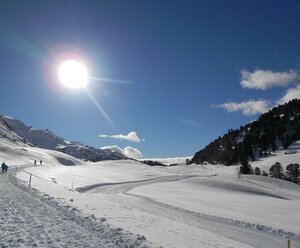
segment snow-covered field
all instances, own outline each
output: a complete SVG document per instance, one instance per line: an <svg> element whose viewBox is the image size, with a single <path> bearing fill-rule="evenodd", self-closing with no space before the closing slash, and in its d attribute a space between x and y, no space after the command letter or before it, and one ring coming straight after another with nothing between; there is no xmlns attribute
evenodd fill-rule
<svg viewBox="0 0 300 248"><path fill-rule="evenodd" d="M25 185L29 179L29 173L33 174L32 187L53 197L62 204L66 204L78 209L86 216L95 216L116 228L121 228L134 234L144 235L154 246L175 247L284 247L288 238L292 240L292 247L300 247L300 186L285 181L259 176L237 176L237 166L228 167L205 165L197 165L170 167L152 167L130 160L102 162L72 166L62 166L57 160L58 155L44 150L44 157L48 160L45 166L27 167L18 172L17 176ZM265 170L278 161L285 167L288 163L300 161L300 153L285 155L283 150L276 154L261 161L253 163L253 167L258 166ZM70 161L67 157L62 161Z"/></svg>
<svg viewBox="0 0 300 248"><path fill-rule="evenodd" d="M229 167L206 165L173 166L169 167L150 166L131 160L105 161L94 163L87 163L60 152L27 146L3 139L0 145L0 159L10 166L8 174L0 174L0 222L1 226L0 247L18 246L23 247L39 246L44 247L146 247L150 246L177 247L285 247L288 238L292 240L292 247L300 247L300 186L289 182L262 176L242 176L238 178L238 166ZM253 168L257 166L268 172L270 166L276 162L280 162L284 168L290 163L300 163L300 142L291 146L289 150L297 153L287 154L282 150L271 156L252 163ZM32 174L31 189L26 189L30 174ZM164 160L172 163L177 162L178 158ZM22 186L18 186L14 178L15 174ZM37 160L38 166L33 167L33 160ZM43 166L39 166L39 160L43 160Z"/></svg>

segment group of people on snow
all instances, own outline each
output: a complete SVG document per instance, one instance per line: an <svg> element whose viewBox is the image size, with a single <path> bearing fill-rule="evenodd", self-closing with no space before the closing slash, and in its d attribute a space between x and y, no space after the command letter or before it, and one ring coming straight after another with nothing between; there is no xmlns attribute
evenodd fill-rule
<svg viewBox="0 0 300 248"><path fill-rule="evenodd" d="M8 166L4 161L1 166L1 172L4 173L8 171ZM38 165L37 164L37 162L35 159L34 161L34 166ZM40 164L41 166L43 162L41 161L43 160L40 160Z"/></svg>
<svg viewBox="0 0 300 248"><path fill-rule="evenodd" d="M37 161L35 159L34 161L34 166L38 165L37 164ZM40 160L40 165L42 165L42 160Z"/></svg>
<svg viewBox="0 0 300 248"><path fill-rule="evenodd" d="M5 163L4 161L1 166L1 170L3 174L4 173L7 172L8 168L8 167Z"/></svg>

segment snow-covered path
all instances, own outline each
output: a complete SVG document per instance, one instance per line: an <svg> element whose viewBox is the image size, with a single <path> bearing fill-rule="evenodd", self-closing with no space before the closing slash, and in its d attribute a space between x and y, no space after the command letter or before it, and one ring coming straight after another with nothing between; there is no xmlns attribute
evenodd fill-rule
<svg viewBox="0 0 300 248"><path fill-rule="evenodd" d="M92 185L77 189L81 192L96 194L103 194L108 195L113 194L118 194L118 206L122 206L123 209L134 209L144 213L145 219L138 219L136 224L139 225L141 223L146 226L157 225L162 225L166 226L163 233L166 240L173 240L177 238L186 239L186 247L214 247L219 248L228 247L253 247L257 248L262 247L266 248L285 247L285 237L262 230L268 227L262 227L251 226L250 223L245 223L194 212L156 201L148 197L137 195L131 192L134 188L157 183L165 183L190 178L196 176L181 176L175 175L173 176L167 176L146 180L98 185ZM179 229L184 227L190 231L183 234ZM175 233L178 226L178 235L174 238L174 231ZM177 241L182 244L182 239ZM134 218L131 223L134 225Z"/></svg>
<svg viewBox="0 0 300 248"><path fill-rule="evenodd" d="M50 197L45 197L41 195L34 190L25 188L18 185L11 169L8 173L0 174L0 247L4 248L7 247L148 247L149 245L143 236L133 235L129 233L124 233L120 228L113 229L108 225L98 221L91 217L82 217L75 208L68 207L60 205Z"/></svg>

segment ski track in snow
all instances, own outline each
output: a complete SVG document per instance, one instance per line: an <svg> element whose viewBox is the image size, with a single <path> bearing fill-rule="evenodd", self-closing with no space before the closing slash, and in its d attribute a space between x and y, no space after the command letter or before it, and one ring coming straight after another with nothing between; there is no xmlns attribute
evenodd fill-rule
<svg viewBox="0 0 300 248"><path fill-rule="evenodd" d="M112 194L121 193L125 194L126 193L130 190L137 187L155 183L164 182L170 182L184 179L194 177L198 177L194 175L184 176L175 176L171 175L173 176L163 176L161 177L142 180L126 182L116 183L104 183L91 185L83 187L76 188L75 190L79 192L100 193L108 193Z"/></svg>
<svg viewBox="0 0 300 248"><path fill-rule="evenodd" d="M126 248L133 247L154 247L149 242L145 240L144 236L136 235L126 232L119 228L112 228L107 224L97 220L94 216L86 217L81 216L76 208L61 205L48 196L43 196L35 190L18 185L11 168L8 173L0 174L0 248L17 247L92 247L122 247Z"/></svg>
<svg viewBox="0 0 300 248"><path fill-rule="evenodd" d="M285 240L290 237L293 240L294 233L284 231L280 229L278 230L267 226L254 224L222 217L208 215L194 212L156 201L150 198L130 193L131 190L137 187L156 183L176 181L196 176L165 176L146 180L127 182L103 184L96 184L76 189L76 191L94 194L118 194L118 204L126 208L139 209L150 214L154 214L157 218L155 219L165 218L176 222L185 223L189 226L195 228L199 231L215 233L216 229L219 235L231 240L238 242L246 246L258 248L260 247L265 248L285 247ZM198 247L231 247L233 246L221 244L212 239L211 243L206 241L202 244L198 244ZM173 232L174 227L170 227L164 234L167 240L168 236L168 232ZM143 226L152 225L151 221L156 221L150 218L148 224L144 219ZM190 244L194 244L191 241L193 238L191 233L190 237L186 237L189 241ZM294 240L293 244L297 247L298 241ZM196 242L193 247L197 247ZM141 222L141 220L136 221Z"/></svg>

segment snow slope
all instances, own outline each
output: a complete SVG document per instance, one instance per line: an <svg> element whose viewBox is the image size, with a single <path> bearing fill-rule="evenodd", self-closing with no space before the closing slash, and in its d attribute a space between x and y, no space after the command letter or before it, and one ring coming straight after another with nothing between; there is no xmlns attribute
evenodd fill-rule
<svg viewBox="0 0 300 248"><path fill-rule="evenodd" d="M56 164L67 165L83 164L84 162L64 153L56 151L49 150L35 147L24 146L20 146L10 142L5 142L7 143L0 142L0 159L1 163L4 162L9 166L15 165L13 166L28 165L33 165L35 159L38 165L40 160L42 160L43 165L52 165Z"/></svg>
<svg viewBox="0 0 300 248"><path fill-rule="evenodd" d="M297 141L292 144L288 149L282 149L274 153L270 156L251 163L251 164L254 169L257 165L263 171L264 169L267 173L271 165L275 164L276 162L280 162L284 168L289 164L292 163L299 163L300 165L300 141Z"/></svg>
<svg viewBox="0 0 300 248"><path fill-rule="evenodd" d="M83 162L71 156L58 151L56 151L35 147L30 143L24 140L24 139L14 132L14 130L9 124L4 117L0 115L0 162L7 162L8 166L15 165L21 165L28 164L33 165L35 159L39 163L40 160L42 160L44 165L47 164L51 165L55 164L72 165L79 164L83 164Z"/></svg>
<svg viewBox="0 0 300 248"><path fill-rule="evenodd" d="M41 167L27 168L18 174L18 179L28 182L28 172L34 175L32 182L33 187L77 208L87 214L106 219L108 223L116 227L120 227L133 233L144 235L151 242L167 247L283 247L288 237L292 240L293 247L300 247L300 212L300 186L275 179L256 176L247 176L237 177L237 167L229 167L205 165L201 165L169 167L152 167L133 161L126 160L100 162L92 164L65 167L58 164ZM284 162L293 158L281 152L276 156ZM264 160L255 165L264 167L271 163ZM298 152L294 157L298 162L300 157Z"/></svg>
<svg viewBox="0 0 300 248"><path fill-rule="evenodd" d="M9 124L4 116L0 114L0 145L4 145L14 143L15 145L19 145L26 146L26 145L23 138L16 134L12 128Z"/></svg>
<svg viewBox="0 0 300 248"><path fill-rule="evenodd" d="M33 128L26 125L22 122L19 120L17 120L7 116L3 116L3 117L9 124L17 134L21 137L42 148L51 149L51 150L55 150L58 145L67 145L68 143L67 141L48 130L44 130L34 129Z"/></svg>

